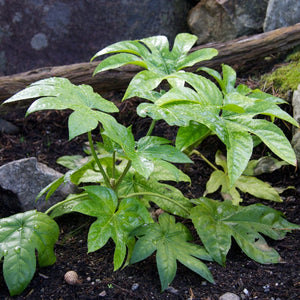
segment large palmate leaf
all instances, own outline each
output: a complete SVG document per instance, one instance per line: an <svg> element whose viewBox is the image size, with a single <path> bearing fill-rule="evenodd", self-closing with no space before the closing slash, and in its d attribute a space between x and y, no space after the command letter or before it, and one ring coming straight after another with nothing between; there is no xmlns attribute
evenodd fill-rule
<svg viewBox="0 0 300 300"><path fill-rule="evenodd" d="M164 36L156 36L145 38L140 40L124 41L118 42L107 47L96 53L91 60L106 54L115 54L100 62L96 68L94 74L119 67L129 64L140 66L146 70L139 73L133 78L128 87L124 96L124 100L135 96L144 97L150 91L156 88L164 78L164 76L177 72L184 68L192 66L201 61L210 59L217 55L217 50L212 48L201 49L188 54L188 53L197 40L197 36L186 33L181 33L176 36L172 50L170 52L168 39ZM171 86L178 84L178 81L170 80Z"/></svg>
<svg viewBox="0 0 300 300"><path fill-rule="evenodd" d="M135 263L145 259L151 255L156 250L156 259L158 271L161 283L162 291L164 291L173 280L176 274L177 266L177 261L178 261L210 282L214 282L211 273L204 263L201 262L200 259L211 260L211 258L204 248L195 244L189 243L192 239L192 237L188 229L182 223L175 223L175 218L165 213L159 216L159 223L154 223L145 225L138 228L132 233L139 237L135 245L130 262Z"/></svg>
<svg viewBox="0 0 300 300"><path fill-rule="evenodd" d="M88 186L84 188L85 192L81 195L74 195L68 199L69 201L63 203L61 208L58 206L52 213L56 216L66 212L77 212L98 218L93 222L89 230L88 237L88 251L91 252L95 251L103 247L111 237L116 246L114 253L114 270L120 268L125 259L128 236L131 231L142 224L153 222L152 218L146 208L137 200L133 198L127 198L118 203L118 198L114 191L108 188L100 186Z"/></svg>
<svg viewBox="0 0 300 300"><path fill-rule="evenodd" d="M234 205L229 201L221 202L204 197L195 200L196 207L191 210L191 218L197 230L199 236L205 247L214 260L221 264L225 264L226 256L231 246L231 238L233 237L246 255L258 262L263 264L280 262L281 258L274 248L269 247L262 234L276 240L281 239L289 232L294 229L300 229L300 226L291 223L286 220L280 212L266 206L260 204L256 204L244 207Z"/></svg>
<svg viewBox="0 0 300 300"><path fill-rule="evenodd" d="M118 112L117 107L111 102L106 100L96 93L94 93L92 87L85 85L81 85L77 86L71 83L68 79L64 78L52 77L53 78L44 79L33 83L4 102L5 104L32 98L37 98L27 110L27 115L36 111L53 109L58 110L70 109L74 111L69 118L69 138L71 139L79 135L90 131L94 129L98 126L98 122L110 124L114 121L114 118L106 113Z"/></svg>
<svg viewBox="0 0 300 300"><path fill-rule="evenodd" d="M243 201L239 194L239 190L245 193L248 193L258 198L268 200L279 202L283 202L277 190L267 183L255 177L242 175L237 179L233 185L230 184L228 173L228 169L226 159L219 151L216 154L216 164L220 165L225 170L217 170L212 173L206 185L206 190L204 196L215 192L221 187L221 196L226 200L231 200L234 205L238 205L239 203Z"/></svg>
<svg viewBox="0 0 300 300"><path fill-rule="evenodd" d="M188 217L190 210L193 206L189 199L182 194L180 190L170 185L159 182L151 176L148 180L138 174L129 172L123 180L118 190L118 194L123 197L126 197L126 195L138 197L143 202L145 206L149 207L149 202L153 202L162 209L173 214L183 217Z"/></svg>
<svg viewBox="0 0 300 300"><path fill-rule="evenodd" d="M100 62L94 72L94 74L102 71L111 69L128 64L132 64L140 66L150 71L160 74L169 74L204 60L208 60L217 55L217 49L207 48L196 51L191 54L187 54L195 43L198 38L194 35L186 33L181 33L176 36L172 50L170 52L168 39L164 36L155 36L139 40L123 41L113 44L101 50L95 54L91 60L106 54L115 54L112 56L107 58Z"/></svg>
<svg viewBox="0 0 300 300"><path fill-rule="evenodd" d="M25 289L32 279L36 269L36 250L38 254L38 261L40 266L47 266L53 264L56 260L53 248L58 238L59 232L58 224L46 214L32 210L14 215L6 218L0 219L0 260L4 257L3 266L3 273L4 279L12 296L19 294Z"/></svg>
<svg viewBox="0 0 300 300"><path fill-rule="evenodd" d="M138 106L137 113L143 117L148 116L156 120L164 119L168 124L183 127L179 129L176 144L179 149L184 150L196 146L210 134L216 134L227 147L228 170L229 179L231 187L240 176L248 164L254 145L253 135L263 142L278 156L289 163L295 165L295 154L289 142L281 130L273 123L266 120L253 118L259 115L268 115L271 119L278 118L297 126L297 122L276 104L285 102L278 98L268 95L257 90L253 91L242 86L234 87L236 77L233 69L223 67L225 72L223 81L221 75L214 75L224 86L224 98L215 84L201 76L189 73L178 73L166 76L180 79L188 83L193 88L185 87L174 87L151 103L143 103Z"/></svg>

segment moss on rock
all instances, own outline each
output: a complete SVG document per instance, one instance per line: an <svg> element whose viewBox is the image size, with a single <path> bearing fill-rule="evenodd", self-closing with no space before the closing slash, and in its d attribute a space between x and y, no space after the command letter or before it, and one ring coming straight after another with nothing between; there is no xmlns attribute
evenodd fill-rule
<svg viewBox="0 0 300 300"><path fill-rule="evenodd" d="M261 81L261 88L266 89L264 90L274 89L282 98L286 98L287 94L291 91L297 90L297 88L300 83L300 48L299 48L288 56L284 64L271 73L266 74L262 76Z"/></svg>

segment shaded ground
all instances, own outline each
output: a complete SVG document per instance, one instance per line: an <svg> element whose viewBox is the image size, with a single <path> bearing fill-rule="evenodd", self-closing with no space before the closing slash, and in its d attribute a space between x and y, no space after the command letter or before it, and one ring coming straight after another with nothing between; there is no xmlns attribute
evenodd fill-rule
<svg viewBox="0 0 300 300"><path fill-rule="evenodd" d="M72 214L65 217L57 219L61 232L59 240L55 247L57 262L52 266L38 269L31 283L22 294L14 299L135 299L194 299L211 300L216 299L226 292L232 292L240 296L244 299L268 299L280 300L297 299L300 295L300 286L299 267L300 263L299 242L300 232L289 234L283 241L268 241L281 255L285 262L275 265L261 265L251 260L241 252L239 248L234 244L228 256L226 267L222 267L215 263L207 263L217 284L212 285L190 270L179 264L176 276L169 290L163 293L160 292L160 285L154 256L140 263L128 267L123 270L113 272L113 243L111 242L97 252L87 254L87 246L86 239L89 226L94 219L78 214ZM24 111L15 111L7 117L22 129L18 135L1 135L0 140L0 166L13 160L33 156L37 157L39 161L59 171L66 171L61 167L55 164L55 160L61 155L82 153L83 144L86 140L85 136L77 138L69 143L68 139L67 122L68 112L45 112L33 114L24 120ZM300 188L299 171L295 171L291 166L262 177L276 186L296 186L294 190L287 190L283 195L284 203L263 203L282 211L290 222L300 223L298 211L300 200ZM192 179L193 187L181 185L184 192L188 197L198 197L202 195L205 188L205 183L212 171L201 159L194 157L195 164L191 166L186 170ZM120 108L127 111L120 119L126 126L134 122L134 132L137 137L141 134L140 130L149 121L136 118L133 110L135 103L123 103ZM209 138L201 148L201 152L213 161L216 148L223 147L215 139ZM78 273L81 283L75 286L67 285L63 279L64 273L69 270L74 270ZM0 270L0 299L10 299L9 294L2 277L2 270ZM165 132L164 124L160 123L157 130L154 134L165 134L170 139L174 135L173 131ZM250 204L258 201L245 194L245 203ZM256 155L266 154L268 149L260 148ZM119 96L112 93L106 96L115 99Z"/></svg>

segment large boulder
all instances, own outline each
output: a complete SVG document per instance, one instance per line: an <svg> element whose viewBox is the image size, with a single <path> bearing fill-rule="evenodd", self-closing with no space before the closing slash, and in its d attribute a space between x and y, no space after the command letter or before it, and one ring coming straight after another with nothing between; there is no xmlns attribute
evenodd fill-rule
<svg viewBox="0 0 300 300"><path fill-rule="evenodd" d="M267 9L266 16L263 27L265 32L273 30L279 28L293 25L300 22L300 0L270 0Z"/></svg>
<svg viewBox="0 0 300 300"><path fill-rule="evenodd" d="M51 196L46 203L44 195L36 202L35 200L39 192L51 182L61 177L62 174L50 168L43 164L38 162L36 158L32 157L30 158L22 159L8 163L0 167L0 207L8 209L18 208L22 211L28 211L26 210L36 209L40 211L44 211L54 204L65 199L66 196L77 191L76 187L70 183L63 185Z"/></svg>
<svg viewBox="0 0 300 300"><path fill-rule="evenodd" d="M187 15L192 5L190 0L92 0L81 0L77 1L63 0L29 0L25 1L13 0L0 0L0 75L7 75L29 70L35 68L57 65L63 65L78 62L89 61L92 56L102 48L110 44L121 40L142 38L155 35L165 35L172 41L178 32L186 32L188 29L186 21Z"/></svg>
<svg viewBox="0 0 300 300"><path fill-rule="evenodd" d="M268 0L202 0L191 10L188 16L188 25L191 32L198 36L198 44L202 44L217 41L227 41L240 36L254 34L262 32L263 24L268 3Z"/></svg>

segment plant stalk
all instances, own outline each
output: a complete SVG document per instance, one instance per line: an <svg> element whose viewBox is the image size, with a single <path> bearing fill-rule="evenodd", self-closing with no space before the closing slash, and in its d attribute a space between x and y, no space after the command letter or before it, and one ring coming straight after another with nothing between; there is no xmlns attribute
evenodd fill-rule
<svg viewBox="0 0 300 300"><path fill-rule="evenodd" d="M146 135L146 136L150 136L151 135L153 130L156 123L156 121L154 120L152 120L151 124Z"/></svg>
<svg viewBox="0 0 300 300"><path fill-rule="evenodd" d="M68 198L55 204L49 208L49 209L45 211L45 214L49 214L51 211L57 207L66 203L75 200L73 199L81 198L82 196L82 194L79 194L69 199Z"/></svg>
<svg viewBox="0 0 300 300"><path fill-rule="evenodd" d="M119 185L122 181L125 176L129 170L131 166L131 161L128 161L128 162L123 172L120 176L116 182L114 186L114 191L116 191L117 190Z"/></svg>
<svg viewBox="0 0 300 300"><path fill-rule="evenodd" d="M106 185L107 187L112 188L110 181L104 169L103 168L101 163L96 153L93 142L92 137L91 131L88 132L88 137L89 145L91 149L91 152L94 158L96 163L99 168L99 170L103 177Z"/></svg>
<svg viewBox="0 0 300 300"><path fill-rule="evenodd" d="M190 157L193 154L195 154L200 157L210 166L215 170L218 171L219 169L212 163L202 154L198 151L197 150L193 150L192 152L191 150Z"/></svg>

